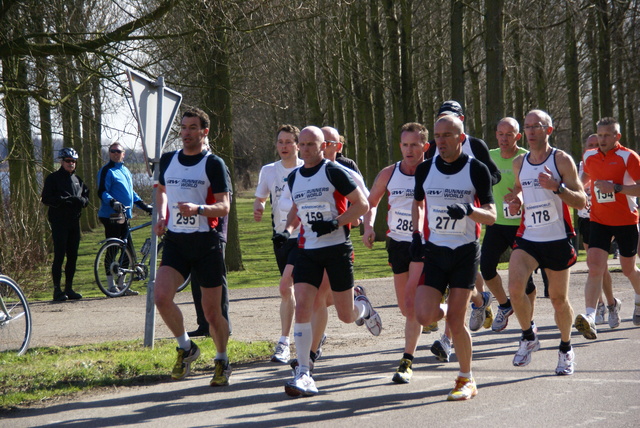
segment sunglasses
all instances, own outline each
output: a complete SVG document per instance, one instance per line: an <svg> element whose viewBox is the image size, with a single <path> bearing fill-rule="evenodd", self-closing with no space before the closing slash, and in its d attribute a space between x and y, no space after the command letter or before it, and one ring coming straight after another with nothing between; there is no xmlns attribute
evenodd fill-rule
<svg viewBox="0 0 640 428"><path fill-rule="evenodd" d="M111 148L110 153L119 153L117 154L123 153L123 150L112 149Z"/></svg>
<svg viewBox="0 0 640 428"><path fill-rule="evenodd" d="M77 161L73 159L64 159L64 162L69 163L75 164Z"/></svg>

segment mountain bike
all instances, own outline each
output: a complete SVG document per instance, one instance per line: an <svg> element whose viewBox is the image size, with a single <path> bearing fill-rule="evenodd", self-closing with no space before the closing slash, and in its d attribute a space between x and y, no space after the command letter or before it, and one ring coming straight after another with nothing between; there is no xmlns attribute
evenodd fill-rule
<svg viewBox="0 0 640 428"><path fill-rule="evenodd" d="M149 277L151 238L147 237L140 249L141 258L139 262L133 242L132 232L149 226L153 223L149 221L141 225L130 228L125 239L109 238L100 242L101 246L96 256L94 264L94 273L96 282L101 291L108 297L120 297L130 288L133 281L144 281ZM164 246L164 236L158 238L157 249L158 261L161 260L162 251ZM190 276L179 286L177 292L182 290L190 283Z"/></svg>
<svg viewBox="0 0 640 428"><path fill-rule="evenodd" d="M23 355L28 348L31 339L32 321L31 315L28 303L23 291L15 281L8 276L0 274L0 352L17 352L18 355Z"/></svg>

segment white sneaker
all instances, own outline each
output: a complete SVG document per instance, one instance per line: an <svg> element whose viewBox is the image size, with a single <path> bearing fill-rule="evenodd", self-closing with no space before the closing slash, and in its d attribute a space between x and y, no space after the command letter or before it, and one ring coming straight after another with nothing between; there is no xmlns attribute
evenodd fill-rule
<svg viewBox="0 0 640 428"><path fill-rule="evenodd" d="M503 331L507 327L508 323L508 319L514 312L512 307L507 308L503 308L498 306L496 315L492 324L492 331L497 332Z"/></svg>
<svg viewBox="0 0 640 428"><path fill-rule="evenodd" d="M556 375L572 375L574 371L575 361L575 354L572 348L570 351L566 353L558 351L558 364L555 371Z"/></svg>
<svg viewBox="0 0 640 428"><path fill-rule="evenodd" d="M313 379L308 372L301 372L299 365L296 369L296 374L294 378L285 384L285 393L290 396L296 397L301 395L306 397L316 395L318 392Z"/></svg>
<svg viewBox="0 0 640 428"><path fill-rule="evenodd" d="M357 296L355 300L363 302L366 306L368 315L363 317L364 323L371 334L375 336L379 336L382 329L382 324L380 316L371 304L366 295Z"/></svg>
<svg viewBox="0 0 640 428"><path fill-rule="evenodd" d="M615 304L607 307L609 312L608 321L609 327L613 329L620 325L620 317L619 313L621 308L621 300L615 298L614 300Z"/></svg>
<svg viewBox="0 0 640 428"><path fill-rule="evenodd" d="M532 357L532 352L538 351L540 347L540 343L536 335L536 338L532 341L521 339L519 343L519 348L515 355L513 359L513 365L520 367L528 365L531 361Z"/></svg>
<svg viewBox="0 0 640 428"><path fill-rule="evenodd" d="M290 354L290 346L284 343L280 342L276 345L275 351L271 359L272 362L287 364L289 362Z"/></svg>
<svg viewBox="0 0 640 428"><path fill-rule="evenodd" d="M472 310L469 323L469 329L474 332L479 330L483 325L486 318L486 314L485 309L490 305L491 299L491 294L488 292L482 292L483 303L480 307L476 307L472 302Z"/></svg>
<svg viewBox="0 0 640 428"><path fill-rule="evenodd" d="M599 302L596 311L595 324L598 325L605 324L606 305L602 302Z"/></svg>
<svg viewBox="0 0 640 428"><path fill-rule="evenodd" d="M450 357L451 353L451 348L452 348L450 339L443 333L440 340L436 340L431 347L431 351L436 357L439 361L444 362L449 362Z"/></svg>
<svg viewBox="0 0 640 428"><path fill-rule="evenodd" d="M354 287L354 301L356 300L358 296L366 296L366 293L364 287L358 285ZM355 321L356 326L360 326L364 325L364 318L360 318Z"/></svg>
<svg viewBox="0 0 640 428"><path fill-rule="evenodd" d="M595 340L597 337L597 330L595 324L595 318L596 317L582 314L579 314L576 318L574 322L575 327L586 339L591 340Z"/></svg>

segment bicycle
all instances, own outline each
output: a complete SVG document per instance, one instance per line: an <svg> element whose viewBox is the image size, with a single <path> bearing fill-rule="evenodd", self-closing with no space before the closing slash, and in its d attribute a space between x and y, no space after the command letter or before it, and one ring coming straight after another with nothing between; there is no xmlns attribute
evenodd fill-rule
<svg viewBox="0 0 640 428"><path fill-rule="evenodd" d="M32 324L32 320L28 302L21 288L14 280L7 276L0 274L0 352L17 352L17 355L23 355L28 349L31 338Z"/></svg>
<svg viewBox="0 0 640 428"><path fill-rule="evenodd" d="M94 264L94 274L97 285L104 294L109 297L118 297L123 295L130 287L133 281L143 281L148 278L150 261L151 238L147 237L140 250L142 257L138 262L133 243L132 232L149 226L153 223L149 221L141 225L130 228L125 239L109 238L100 242L101 246L96 256ZM164 236L158 238L157 248L158 260L160 260L164 243ZM179 286L177 291L181 291L190 283L190 276Z"/></svg>

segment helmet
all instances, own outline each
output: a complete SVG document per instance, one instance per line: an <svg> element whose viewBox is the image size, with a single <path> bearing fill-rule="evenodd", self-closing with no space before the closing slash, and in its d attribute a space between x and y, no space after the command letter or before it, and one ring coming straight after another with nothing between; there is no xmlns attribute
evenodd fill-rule
<svg viewBox="0 0 640 428"><path fill-rule="evenodd" d="M58 153L58 158L67 158L78 159L78 155L75 149L71 148L62 148Z"/></svg>

